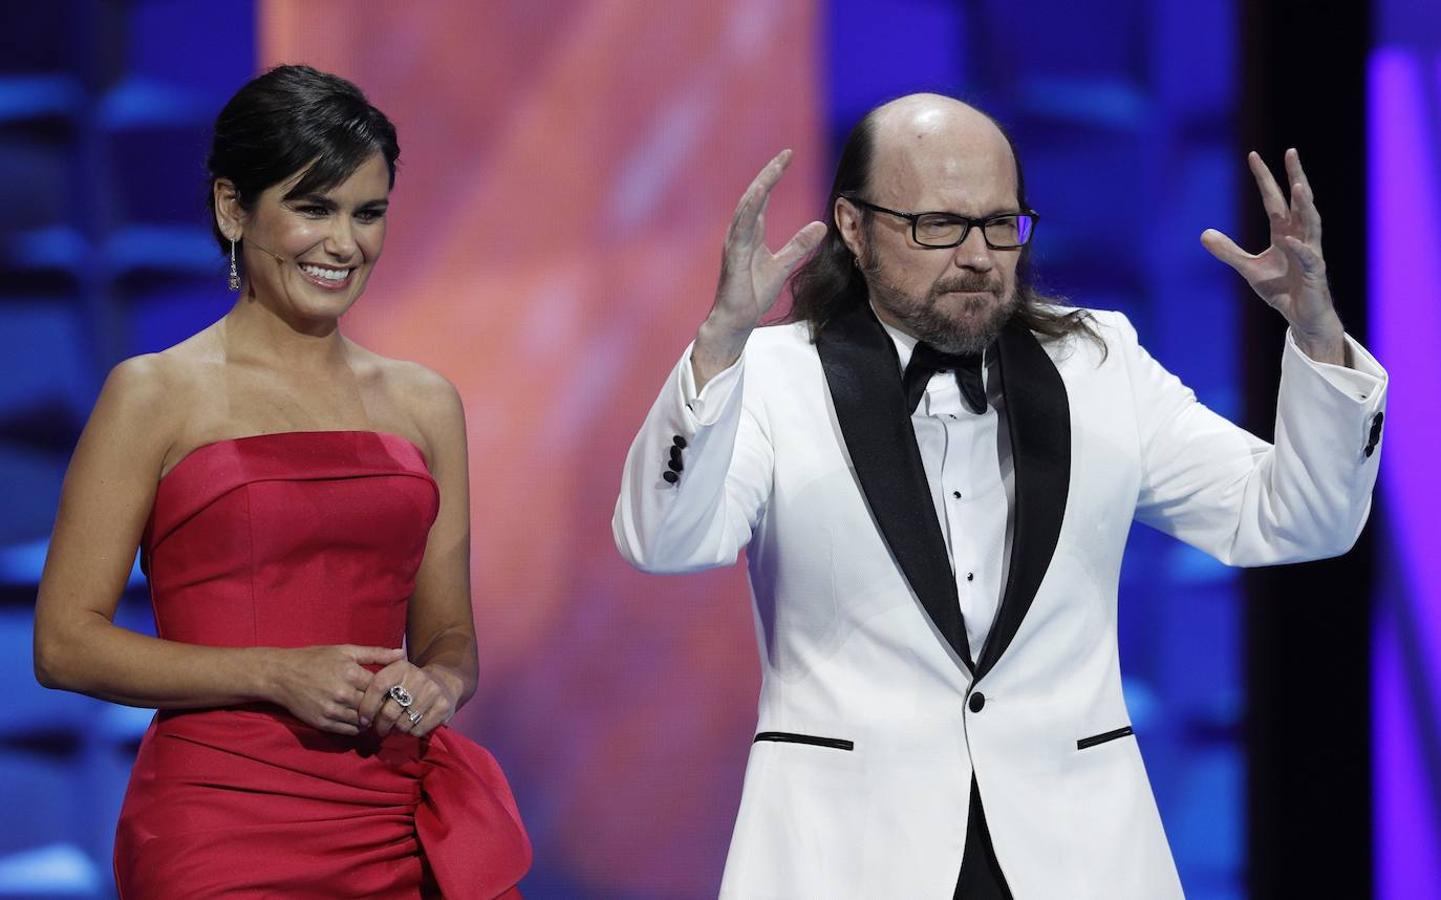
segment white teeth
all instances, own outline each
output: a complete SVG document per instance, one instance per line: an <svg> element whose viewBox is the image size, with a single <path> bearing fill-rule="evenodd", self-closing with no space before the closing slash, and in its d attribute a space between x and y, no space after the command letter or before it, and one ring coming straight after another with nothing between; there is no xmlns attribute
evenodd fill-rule
<svg viewBox="0 0 1441 900"><path fill-rule="evenodd" d="M338 282L345 280L350 273L350 269L332 269L303 264L299 267L308 274L321 279L329 281Z"/></svg>

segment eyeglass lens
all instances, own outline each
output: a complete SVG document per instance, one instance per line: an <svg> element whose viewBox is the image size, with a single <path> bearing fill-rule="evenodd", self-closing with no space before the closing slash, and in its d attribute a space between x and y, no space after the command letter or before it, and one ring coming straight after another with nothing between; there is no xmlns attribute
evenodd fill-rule
<svg viewBox="0 0 1441 900"><path fill-rule="evenodd" d="M945 247L959 245L969 225L965 220L941 214L923 214L915 222L915 237L918 243L927 246ZM1034 217L1023 214L994 217L987 220L983 226L987 243L994 248L1016 248L1024 245L1030 238L1034 223Z"/></svg>

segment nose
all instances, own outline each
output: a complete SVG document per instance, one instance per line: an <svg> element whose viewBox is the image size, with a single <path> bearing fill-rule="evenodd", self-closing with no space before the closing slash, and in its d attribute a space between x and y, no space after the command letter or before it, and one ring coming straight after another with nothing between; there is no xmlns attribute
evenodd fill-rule
<svg viewBox="0 0 1441 900"><path fill-rule="evenodd" d="M324 251L337 262L350 262L356 254L358 247L355 237L353 224L348 216L342 215L331 216L331 227L324 243Z"/></svg>
<svg viewBox="0 0 1441 900"><path fill-rule="evenodd" d="M980 272L989 272L994 266L994 260L991 249L986 243L982 228L973 225L969 230L961 244L955 247L953 253L953 262L957 267Z"/></svg>

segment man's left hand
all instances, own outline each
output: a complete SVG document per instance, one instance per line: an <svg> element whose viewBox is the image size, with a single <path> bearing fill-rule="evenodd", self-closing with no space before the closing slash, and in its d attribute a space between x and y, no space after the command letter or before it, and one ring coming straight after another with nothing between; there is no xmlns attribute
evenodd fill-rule
<svg viewBox="0 0 1441 900"><path fill-rule="evenodd" d="M1321 246L1321 219L1314 202L1314 196L1294 148L1285 153L1285 166L1290 184L1290 203L1258 153L1252 151L1247 158L1270 221L1270 246L1259 255L1245 252L1230 238L1216 229L1207 229L1200 238L1207 250L1241 274L1261 298L1283 315L1290 324L1298 346L1315 361L1346 365L1344 330L1329 292Z"/></svg>

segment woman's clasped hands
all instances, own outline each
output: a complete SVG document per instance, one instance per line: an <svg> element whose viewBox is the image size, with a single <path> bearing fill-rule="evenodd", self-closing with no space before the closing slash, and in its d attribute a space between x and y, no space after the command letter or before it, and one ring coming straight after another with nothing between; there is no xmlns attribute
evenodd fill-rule
<svg viewBox="0 0 1441 900"><path fill-rule="evenodd" d="M449 720L455 711L461 688L460 677L440 667L417 667L408 660L403 649L346 645L321 645L273 651L269 681L273 686L267 698L310 726L332 733L354 735L371 728L382 738L395 729L421 738Z"/></svg>

